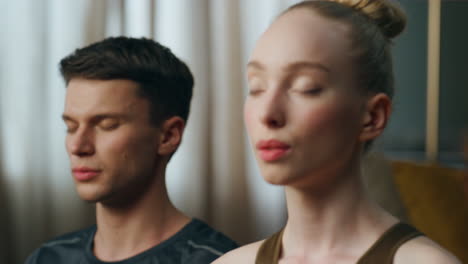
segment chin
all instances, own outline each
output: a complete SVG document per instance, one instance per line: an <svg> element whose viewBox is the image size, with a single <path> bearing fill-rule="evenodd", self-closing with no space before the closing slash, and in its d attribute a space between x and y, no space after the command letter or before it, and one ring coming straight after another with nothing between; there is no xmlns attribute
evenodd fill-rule
<svg viewBox="0 0 468 264"><path fill-rule="evenodd" d="M261 168L261 174L266 182L273 185L282 186L299 187L302 185L307 185L311 183L309 182L315 180L309 176L311 175L302 171L293 169L290 167L276 167L272 166L274 167Z"/></svg>
<svg viewBox="0 0 468 264"><path fill-rule="evenodd" d="M85 202L93 204L100 202L101 200L103 200L98 197L94 195L84 194L79 193L79 195L80 199L84 201Z"/></svg>
<svg viewBox="0 0 468 264"><path fill-rule="evenodd" d="M261 174L262 174L264 180L268 183L274 185L282 186L287 185L290 181L291 179L287 173L277 169L271 169L269 170L262 170Z"/></svg>
<svg viewBox="0 0 468 264"><path fill-rule="evenodd" d="M90 186L77 186L76 190L80 199L88 203L93 203L93 204L101 201L104 200L105 195L102 194L102 192L100 192L94 188L90 188Z"/></svg>

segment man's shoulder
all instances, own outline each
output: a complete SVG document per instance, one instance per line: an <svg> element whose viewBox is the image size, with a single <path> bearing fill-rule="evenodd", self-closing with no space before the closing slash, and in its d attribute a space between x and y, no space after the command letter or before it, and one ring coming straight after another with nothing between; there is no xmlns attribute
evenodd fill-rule
<svg viewBox="0 0 468 264"><path fill-rule="evenodd" d="M192 222L193 228L192 238L193 242L197 242L209 244L217 245L222 248L223 247L227 250L231 250L238 247L237 243L224 234L210 226L204 222L198 219L194 219Z"/></svg>
<svg viewBox="0 0 468 264"><path fill-rule="evenodd" d="M95 225L87 228L72 232L60 235L44 243L31 254L28 258L25 263L29 264L44 263L63 263L58 261L64 258L74 258L73 254L83 255L86 244L89 240L89 237L95 232L96 228Z"/></svg>
<svg viewBox="0 0 468 264"><path fill-rule="evenodd" d="M181 232L183 238L182 240L185 248L184 252L186 252L185 257L194 260L200 259L199 263L205 262L201 260L211 260L208 263L229 251L238 247L237 243L222 233L216 230L201 220L193 219ZM196 262L186 262L189 263L198 263Z"/></svg>
<svg viewBox="0 0 468 264"><path fill-rule="evenodd" d="M83 241L83 239L88 239L90 235L94 234L96 230L96 226L94 224L93 226L63 234L56 237L44 243L42 246L51 247L52 247L64 244L73 244L78 242L79 241Z"/></svg>

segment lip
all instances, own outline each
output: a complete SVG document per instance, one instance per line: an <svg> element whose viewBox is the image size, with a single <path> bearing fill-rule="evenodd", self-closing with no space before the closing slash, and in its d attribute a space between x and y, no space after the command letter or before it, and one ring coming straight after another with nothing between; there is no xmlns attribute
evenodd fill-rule
<svg viewBox="0 0 468 264"><path fill-rule="evenodd" d="M281 159L287 155L290 152L291 146L286 143L283 142L275 139L272 139L268 140L260 140L256 145L256 147L259 153L260 158L265 161L268 162L273 162Z"/></svg>
<svg viewBox="0 0 468 264"><path fill-rule="evenodd" d="M72 169L72 173L75 179L79 181L90 181L101 173L101 170L85 167L77 167L79 168L74 168Z"/></svg>

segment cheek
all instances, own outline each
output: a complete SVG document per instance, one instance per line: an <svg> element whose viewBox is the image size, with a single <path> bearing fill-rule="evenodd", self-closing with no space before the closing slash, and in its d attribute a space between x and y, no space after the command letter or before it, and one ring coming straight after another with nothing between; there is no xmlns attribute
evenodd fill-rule
<svg viewBox="0 0 468 264"><path fill-rule="evenodd" d="M151 139L148 137L140 136L142 135L121 134L113 137L109 137L102 141L102 150L106 152L106 157L112 157L118 161L116 162L131 162L135 161L137 162L145 157L151 156L151 150L154 149Z"/></svg>
<svg viewBox="0 0 468 264"><path fill-rule="evenodd" d="M244 105L244 120L247 131L249 135L251 135L253 131L253 127L255 123L256 120L255 115L255 109L253 106L252 102L249 101L248 98Z"/></svg>
<svg viewBox="0 0 468 264"><path fill-rule="evenodd" d="M71 140L69 135L67 134L65 138L65 148L68 155L70 155L71 144Z"/></svg>
<svg viewBox="0 0 468 264"><path fill-rule="evenodd" d="M111 137L107 138L102 142L102 146L105 151L109 153L113 153L117 154L120 153L126 155L129 150L132 146L132 140L129 136L124 137L120 136L114 136L116 137Z"/></svg>
<svg viewBox="0 0 468 264"><path fill-rule="evenodd" d="M354 136L357 131L357 126L359 118L358 113L354 107L347 105L325 104L309 110L305 112L302 116L300 124L306 127L301 131L308 131L312 133L311 137L315 135L331 136L340 137L333 139L338 141L349 136Z"/></svg>

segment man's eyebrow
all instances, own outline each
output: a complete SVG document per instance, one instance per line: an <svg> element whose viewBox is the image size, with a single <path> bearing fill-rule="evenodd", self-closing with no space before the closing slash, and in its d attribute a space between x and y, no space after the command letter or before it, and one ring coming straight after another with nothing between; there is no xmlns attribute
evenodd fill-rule
<svg viewBox="0 0 468 264"><path fill-rule="evenodd" d="M73 118L72 118L66 114L62 114L62 120L65 121L73 121Z"/></svg>
<svg viewBox="0 0 468 264"><path fill-rule="evenodd" d="M122 119L126 117L127 116L121 113L105 113L101 114L93 115L91 119L96 120L101 120L110 118L111 119Z"/></svg>
<svg viewBox="0 0 468 264"><path fill-rule="evenodd" d="M121 113L104 113L100 114L92 115L91 120L96 121L97 121L109 118L114 119L125 119L126 117L126 115ZM62 119L65 121L74 121L74 119L68 115L66 114L62 114Z"/></svg>

